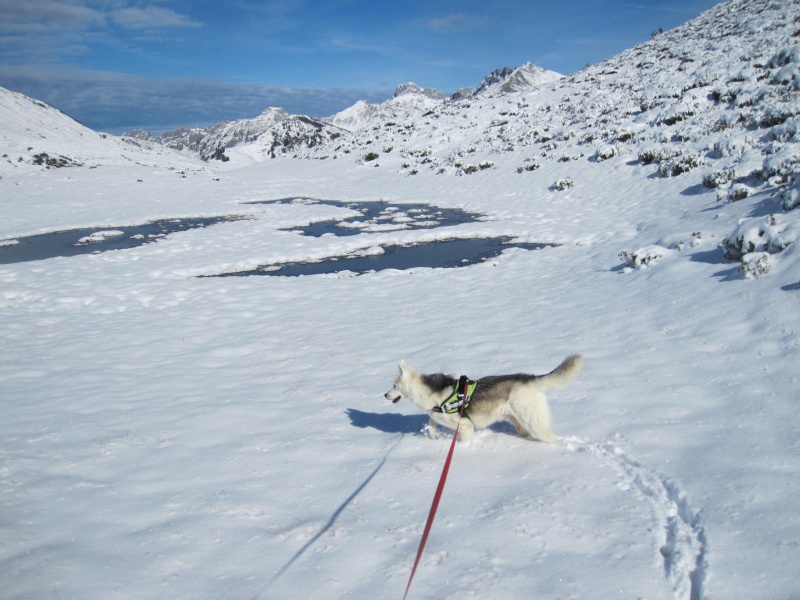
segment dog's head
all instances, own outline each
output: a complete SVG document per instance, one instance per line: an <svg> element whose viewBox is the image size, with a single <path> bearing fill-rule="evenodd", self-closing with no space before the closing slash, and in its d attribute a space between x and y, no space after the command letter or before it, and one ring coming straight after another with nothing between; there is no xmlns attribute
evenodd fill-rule
<svg viewBox="0 0 800 600"><path fill-rule="evenodd" d="M393 387L385 394L385 398L393 403L397 403L409 395L408 388L412 374L413 375L414 371L403 359L399 363L399 371L394 381Z"/></svg>

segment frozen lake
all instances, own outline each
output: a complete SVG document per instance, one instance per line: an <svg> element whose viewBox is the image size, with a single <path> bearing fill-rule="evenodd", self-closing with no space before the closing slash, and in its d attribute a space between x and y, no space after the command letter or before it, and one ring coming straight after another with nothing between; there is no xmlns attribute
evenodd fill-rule
<svg viewBox="0 0 800 600"><path fill-rule="evenodd" d="M83 228L20 237L0 242L0 264L9 264L60 257L67 257L108 251L134 248L163 238L173 233L190 229L207 227L218 223L239 220L243 218L239 216L220 216L157 220L138 225Z"/></svg>
<svg viewBox="0 0 800 600"><path fill-rule="evenodd" d="M220 276L241 276L258 275L291 276L329 274L344 272L351 272L359 274L390 269L405 270L416 268L453 268L471 265L496 257L506 249L517 248L528 250L540 249L553 244L512 243L510 238L502 237L443 240L407 246L377 246L351 256L333 257L317 262L296 262L262 266L254 270L231 273L226 273Z"/></svg>

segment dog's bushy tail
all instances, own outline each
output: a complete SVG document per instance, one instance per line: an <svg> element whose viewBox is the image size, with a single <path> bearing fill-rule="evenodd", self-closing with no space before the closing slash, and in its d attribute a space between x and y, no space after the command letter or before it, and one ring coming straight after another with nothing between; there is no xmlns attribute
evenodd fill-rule
<svg viewBox="0 0 800 600"><path fill-rule="evenodd" d="M566 357L556 369L545 375L541 376L538 381L539 385L548 388L560 388L565 386L571 382L579 373L582 367L583 359L581 355L573 354Z"/></svg>

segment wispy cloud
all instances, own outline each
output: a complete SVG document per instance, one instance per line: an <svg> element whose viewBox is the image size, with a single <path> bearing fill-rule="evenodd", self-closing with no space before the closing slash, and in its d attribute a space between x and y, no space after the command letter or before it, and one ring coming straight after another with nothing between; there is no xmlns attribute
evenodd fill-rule
<svg viewBox="0 0 800 600"><path fill-rule="evenodd" d="M17 59L23 57L55 58L86 53L92 43L102 39L113 39L113 30L143 31L165 31L178 28L194 28L203 25L198 21L169 8L150 5L143 6L128 0L0 0L0 55L6 59Z"/></svg>
<svg viewBox="0 0 800 600"><path fill-rule="evenodd" d="M348 52L360 52L384 55L391 55L399 51L397 47L385 41L381 42L370 40L360 40L353 37L338 36L330 39L323 49L326 51L330 50Z"/></svg>
<svg viewBox="0 0 800 600"><path fill-rule="evenodd" d="M673 5L667 3L659 2L657 3L627 3L619 5L618 9L630 9L654 12L663 12L681 14L695 14L699 12L688 7L684 3Z"/></svg>
<svg viewBox="0 0 800 600"><path fill-rule="evenodd" d="M0 23L0 31L11 32L15 31L78 30L107 26L113 24L132 29L144 28L183 27L194 27L202 24L187 16L171 9L157 6L141 6L128 0L123 0L116 2L100 2L88 0L26 0L22 3L18 0L0 0L0 13L4 16Z"/></svg>
<svg viewBox="0 0 800 600"><path fill-rule="evenodd" d="M488 18L465 14L466 13L455 13L441 17L419 22L419 25L427 29L441 33L454 33L483 28L489 24Z"/></svg>
<svg viewBox="0 0 800 600"><path fill-rule="evenodd" d="M110 14L115 23L123 27L129 29L170 28L197 27L203 24L186 16L169 9L159 7L149 6L144 8L136 7L129 7L115 10Z"/></svg>
<svg viewBox="0 0 800 600"><path fill-rule="evenodd" d="M79 29L96 25L102 25L105 21L105 17L102 11L92 7L83 2L72 2L60 0L29 0L22 2L18 0L0 0L0 13L3 17L0 21L0 31L10 32L33 31L39 31L56 27L71 29Z"/></svg>

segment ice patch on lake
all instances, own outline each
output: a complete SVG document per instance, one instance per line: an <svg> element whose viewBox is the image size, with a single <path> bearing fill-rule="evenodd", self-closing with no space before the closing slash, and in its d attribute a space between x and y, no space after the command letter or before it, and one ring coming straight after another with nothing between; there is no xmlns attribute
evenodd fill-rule
<svg viewBox="0 0 800 600"><path fill-rule="evenodd" d="M82 237L76 242L76 245L85 245L102 242L110 238L117 237L125 235L125 232L120 230L107 230L103 231L100 231L93 233L88 236Z"/></svg>

